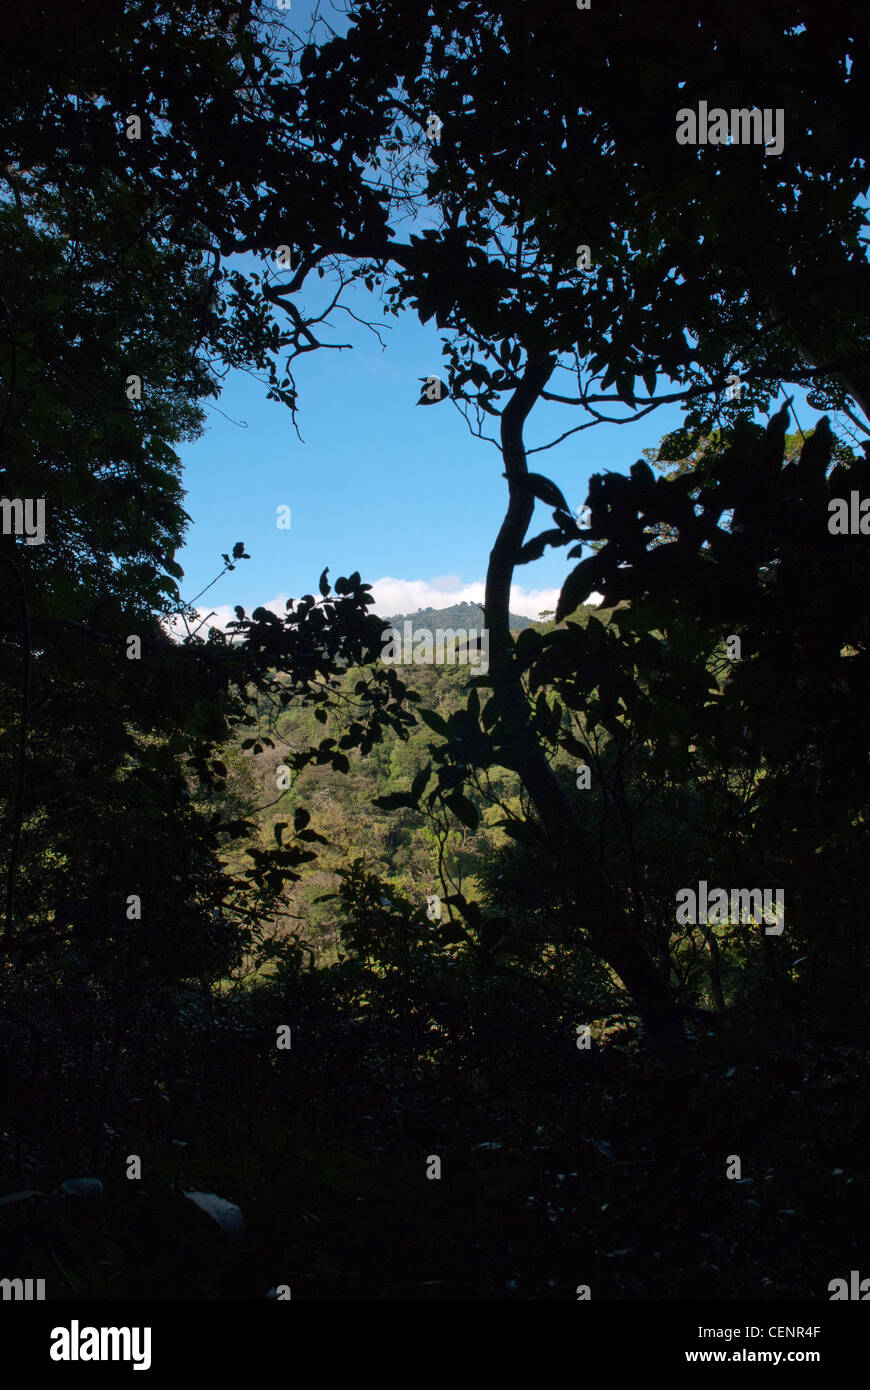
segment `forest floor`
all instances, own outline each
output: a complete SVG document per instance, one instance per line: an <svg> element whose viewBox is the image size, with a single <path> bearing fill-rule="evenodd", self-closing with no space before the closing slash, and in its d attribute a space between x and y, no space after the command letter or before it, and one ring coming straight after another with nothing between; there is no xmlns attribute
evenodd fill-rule
<svg viewBox="0 0 870 1390"><path fill-rule="evenodd" d="M2 1192L22 1194L0 1205L4 1267L50 1280L53 1298L261 1298L281 1284L306 1299L575 1299L584 1284L594 1299L827 1299L829 1282L867 1265L870 1038L813 1034L806 1024L739 1019L696 1033L688 1057L667 1067L651 1064L630 1031L584 1053L560 1024L482 1010L479 1025L451 1031L395 1003L386 987L367 995L365 974L336 970L305 975L282 993L274 985L227 997L187 998L144 1048L125 1043L108 1098L75 1060L76 1039L49 1028L40 1090L20 1074L6 1131ZM181 1194L191 1190L215 1193L240 1206L247 1235L236 1243ZM103 1195L78 1199L57 1194L64 1178L99 1177ZM276 1050L275 1029L292 1022L292 1048ZM4 1034L3 1071L15 1070L10 1041ZM143 1160L140 1180L126 1177L133 1154Z"/></svg>

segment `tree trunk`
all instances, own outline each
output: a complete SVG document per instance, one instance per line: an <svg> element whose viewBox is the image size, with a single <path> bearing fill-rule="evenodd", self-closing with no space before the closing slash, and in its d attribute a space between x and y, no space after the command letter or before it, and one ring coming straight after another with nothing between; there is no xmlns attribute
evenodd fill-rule
<svg viewBox="0 0 870 1390"><path fill-rule="evenodd" d="M648 1050L658 1056L671 1056L685 1050L686 1040L681 1016L668 983L633 928L623 904L583 838L583 832L572 801L549 764L531 722L525 693L511 666L513 646L509 628L510 589L517 554L525 538L534 511L534 500L524 483L528 473L523 438L523 424L555 366L553 358L530 360L501 418L501 442L509 488L508 509L490 556L484 601L485 619L489 634L491 681L500 701L502 728L509 730L510 764L521 778L559 862L575 875L588 935L594 948L618 975L634 1001L645 1028Z"/></svg>
<svg viewBox="0 0 870 1390"><path fill-rule="evenodd" d="M710 928L704 928L704 934L710 957L709 968L708 972L715 1006L720 1012L724 1012L726 1007L721 978L721 954L715 934Z"/></svg>

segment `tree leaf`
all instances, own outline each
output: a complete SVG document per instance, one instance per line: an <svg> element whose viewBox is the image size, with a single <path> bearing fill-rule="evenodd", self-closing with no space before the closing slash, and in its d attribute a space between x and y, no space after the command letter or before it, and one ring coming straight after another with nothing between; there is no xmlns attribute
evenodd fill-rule
<svg viewBox="0 0 870 1390"><path fill-rule="evenodd" d="M445 798L445 803L455 815L462 824L474 831L478 828L480 820L479 812L473 802L461 792L455 791Z"/></svg>
<svg viewBox="0 0 870 1390"><path fill-rule="evenodd" d="M448 727L446 721L438 714L434 711L420 708L417 712L424 723L441 737L448 738Z"/></svg>
<svg viewBox="0 0 870 1390"><path fill-rule="evenodd" d="M524 484L532 491L535 497L551 506L570 514L570 509L565 498L558 486L549 479L542 475L534 473L529 473L524 480Z"/></svg>

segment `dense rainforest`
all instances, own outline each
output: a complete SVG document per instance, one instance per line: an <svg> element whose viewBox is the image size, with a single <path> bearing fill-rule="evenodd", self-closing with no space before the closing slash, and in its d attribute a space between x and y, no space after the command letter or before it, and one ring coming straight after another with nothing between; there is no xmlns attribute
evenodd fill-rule
<svg viewBox="0 0 870 1390"><path fill-rule="evenodd" d="M868 936L870 748L870 306L866 204L870 14L838 0L685 3L359 0L322 18L246 0L37 1L3 10L0 196L0 1277L46 1279L53 1300L831 1300L833 1281L870 1268ZM262 605L219 627L203 621L178 559L189 525L179 448L197 439L229 371L255 373L292 430L306 410L293 370L302 354L327 353L329 316L347 293L390 316L433 322L444 336L438 413L458 408L504 487L481 605L378 616L367 576L324 568L280 615ZM574 412L559 439L648 416L648 448L591 477L582 519L527 447L527 421L548 404ZM786 113L783 145L674 139L675 113L698 107ZM386 627L487 629L487 659L383 661ZM532 620L510 612L512 583L548 550L565 558L558 606ZM231 519L216 567L226 593L249 555ZM660 405L680 407L680 428L659 430Z"/></svg>

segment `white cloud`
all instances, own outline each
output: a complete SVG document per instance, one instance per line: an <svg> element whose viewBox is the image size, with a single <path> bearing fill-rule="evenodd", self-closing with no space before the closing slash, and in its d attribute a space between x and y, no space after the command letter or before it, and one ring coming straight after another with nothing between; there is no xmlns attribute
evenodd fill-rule
<svg viewBox="0 0 870 1390"><path fill-rule="evenodd" d="M385 619L401 613L414 613L420 608L443 608L462 602L483 603L484 581L464 583L456 575L445 575L429 580L405 580L386 576L372 582L372 591L375 601L374 610ZM555 609L559 594L559 588L527 589L515 584L511 588L510 612L536 620L540 612ZM199 636L205 637L212 626L225 630L228 624L236 619L232 605L224 604L213 608L203 607L196 609L200 619L209 618L199 629ZM281 594L261 605L281 617L285 615L288 595ZM182 637L186 634L184 626L177 619L167 625L172 634ZM585 602L596 605L601 602L603 596L594 591Z"/></svg>
<svg viewBox="0 0 870 1390"><path fill-rule="evenodd" d="M407 580L385 577L372 583L376 611L382 616L389 617L401 613L414 613L419 608L444 608L463 601L482 604L484 596L484 580L464 584L455 576L442 576L431 580ZM555 610L560 590L556 588L531 589L515 584L511 588L510 611L536 620L540 611ZM586 601L595 604L601 603L602 595L593 592Z"/></svg>
<svg viewBox="0 0 870 1390"><path fill-rule="evenodd" d="M463 584L457 576L447 575L431 580L407 580L390 577L383 577L372 582L372 590L375 601L375 609L381 616L388 617L401 613L413 613L419 608L440 608L463 602L482 603L484 592L484 585L482 581Z"/></svg>

